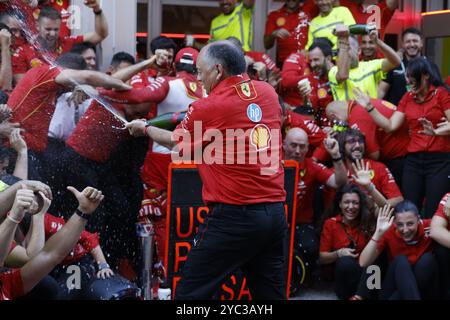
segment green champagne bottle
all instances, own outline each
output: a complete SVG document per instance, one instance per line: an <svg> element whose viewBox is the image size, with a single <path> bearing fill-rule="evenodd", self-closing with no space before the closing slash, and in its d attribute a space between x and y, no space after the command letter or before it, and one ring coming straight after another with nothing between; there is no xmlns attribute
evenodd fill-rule
<svg viewBox="0 0 450 320"><path fill-rule="evenodd" d="M148 120L146 126L152 126L171 131L173 131L176 127L184 118L186 114L186 112L172 112L170 113L166 113L158 116L152 119Z"/></svg>
<svg viewBox="0 0 450 320"><path fill-rule="evenodd" d="M376 26L372 24L354 24L349 26L349 32L354 35L365 35L369 34L372 30L376 30Z"/></svg>

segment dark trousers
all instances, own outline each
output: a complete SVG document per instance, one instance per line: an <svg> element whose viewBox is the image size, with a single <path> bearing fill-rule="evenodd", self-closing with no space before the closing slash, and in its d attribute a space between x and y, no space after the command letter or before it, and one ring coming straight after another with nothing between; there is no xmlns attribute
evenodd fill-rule
<svg viewBox="0 0 450 320"><path fill-rule="evenodd" d="M450 153L414 153L407 156L404 168L403 177L403 183L402 190L404 198L412 201L421 211L425 199L424 214L424 218L431 218L434 214L442 197L450 190Z"/></svg>
<svg viewBox="0 0 450 320"><path fill-rule="evenodd" d="M431 253L424 253L414 266L410 264L406 256L402 255L396 257L390 264L381 288L380 295L380 299L385 300L409 300L432 299L437 298L439 289L438 276L438 268L437 263L434 257Z"/></svg>
<svg viewBox="0 0 450 320"><path fill-rule="evenodd" d="M357 259L350 257L346 256L338 259L335 264L335 292L338 298L342 300L347 300L354 295L357 295L365 299L370 298L371 295L368 288L367 284L367 280L369 276L366 271L366 269L361 267Z"/></svg>
<svg viewBox="0 0 450 320"><path fill-rule="evenodd" d="M405 157L399 157L401 158L396 158L388 160L384 162L392 174L396 182L399 187L402 186L402 180L403 176L404 166L406 159Z"/></svg>
<svg viewBox="0 0 450 320"><path fill-rule="evenodd" d="M436 245L434 252L438 265L439 270L440 288L440 297L444 299L450 299L450 248L445 247L441 245Z"/></svg>
<svg viewBox="0 0 450 320"><path fill-rule="evenodd" d="M176 288L175 299L211 299L222 283L231 273L240 268L246 278L253 300L270 299L286 299L287 243L287 224L285 218L283 204L279 202L244 206L238 205L215 204L203 223L200 227L188 256L187 263L183 266L181 279Z"/></svg>

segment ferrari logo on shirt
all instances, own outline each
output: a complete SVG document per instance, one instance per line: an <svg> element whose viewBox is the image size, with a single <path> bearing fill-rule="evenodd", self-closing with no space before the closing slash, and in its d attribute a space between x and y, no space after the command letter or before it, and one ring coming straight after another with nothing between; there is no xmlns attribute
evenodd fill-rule
<svg viewBox="0 0 450 320"><path fill-rule="evenodd" d="M248 84L249 83L242 83L241 86L241 90L243 94L247 97L250 97L251 93L250 92L250 88Z"/></svg>
<svg viewBox="0 0 450 320"><path fill-rule="evenodd" d="M326 97L327 95L327 90L323 88L319 88L321 89L318 89L318 93L317 94L319 99L322 99Z"/></svg>
<svg viewBox="0 0 450 320"><path fill-rule="evenodd" d="M300 169L300 177L304 178L302 177L304 177L306 173L306 169L302 169L301 171Z"/></svg>
<svg viewBox="0 0 450 320"><path fill-rule="evenodd" d="M189 82L189 86L191 90L195 92L197 89L197 84L194 82Z"/></svg>
<svg viewBox="0 0 450 320"><path fill-rule="evenodd" d="M281 27L285 25L286 21L287 20L283 17L281 17L276 20L276 25L279 27Z"/></svg>
<svg viewBox="0 0 450 320"><path fill-rule="evenodd" d="M33 58L30 62L30 65L33 69L34 67L38 67L42 66L42 62L41 60L37 58Z"/></svg>
<svg viewBox="0 0 450 320"><path fill-rule="evenodd" d="M375 176L375 174L374 170L370 170L370 178L372 181Z"/></svg>
<svg viewBox="0 0 450 320"><path fill-rule="evenodd" d="M269 147L269 143L271 139L271 136L269 128L265 125L263 124L258 124L251 130L250 137L250 142L256 149L256 151L261 151L266 149Z"/></svg>

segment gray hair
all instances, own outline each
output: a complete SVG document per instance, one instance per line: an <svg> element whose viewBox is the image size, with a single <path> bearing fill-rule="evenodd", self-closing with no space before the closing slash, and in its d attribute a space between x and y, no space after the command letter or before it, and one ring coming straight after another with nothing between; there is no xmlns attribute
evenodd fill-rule
<svg viewBox="0 0 450 320"><path fill-rule="evenodd" d="M225 40L212 43L205 48L204 57L210 67L215 64L219 64L223 66L227 75L230 76L238 75L244 73L246 70L246 64L244 54L241 49L236 46L229 41Z"/></svg>

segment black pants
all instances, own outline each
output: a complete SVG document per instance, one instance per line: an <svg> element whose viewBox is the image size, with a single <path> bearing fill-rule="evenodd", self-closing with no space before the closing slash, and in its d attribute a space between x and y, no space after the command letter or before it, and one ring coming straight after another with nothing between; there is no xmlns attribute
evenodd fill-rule
<svg viewBox="0 0 450 320"><path fill-rule="evenodd" d="M406 300L437 299L439 291L438 268L437 263L434 257L431 253L424 253L414 266L410 264L406 256L402 255L396 257L390 264L381 288L380 295L380 299L385 300Z"/></svg>
<svg viewBox="0 0 450 320"><path fill-rule="evenodd" d="M406 159L405 157L399 157L401 158L396 158L388 160L385 161L385 163L388 168L394 177L395 181L400 188L402 185L402 180L403 176L404 166Z"/></svg>
<svg viewBox="0 0 450 320"><path fill-rule="evenodd" d="M450 299L450 248L445 247L441 245L436 245L434 251L437 262L438 263L440 283L440 297L444 299Z"/></svg>
<svg viewBox="0 0 450 320"><path fill-rule="evenodd" d="M367 285L367 280L369 276L366 271L366 269L361 267L357 259L350 257L346 256L338 259L335 264L335 292L338 298L342 300L347 300L354 295L357 295L367 300L371 296L370 291Z"/></svg>
<svg viewBox="0 0 450 320"><path fill-rule="evenodd" d="M407 155L403 175L403 183L402 190L404 198L411 201L421 210L424 201L425 199L424 214L424 218L431 218L434 214L442 197L450 190L450 153L416 153Z"/></svg>
<svg viewBox="0 0 450 320"><path fill-rule="evenodd" d="M214 294L228 275L240 267L245 277L253 300L270 299L286 299L287 237L287 225L284 214L283 204L279 202L244 206L237 205L215 204L203 223L200 227L194 241L194 245L189 253L187 261L182 270L182 276L176 288L175 299L211 299Z"/></svg>

